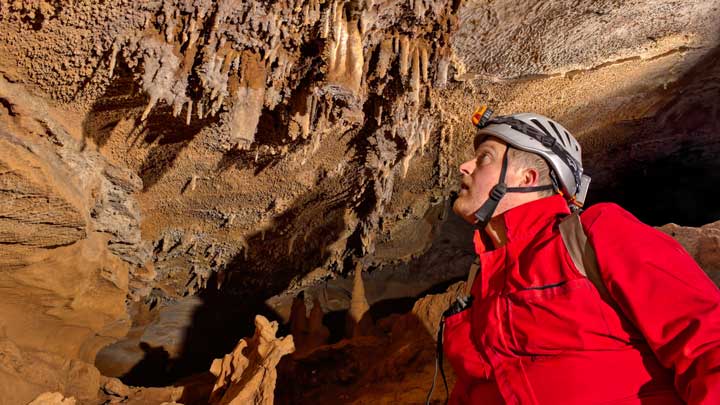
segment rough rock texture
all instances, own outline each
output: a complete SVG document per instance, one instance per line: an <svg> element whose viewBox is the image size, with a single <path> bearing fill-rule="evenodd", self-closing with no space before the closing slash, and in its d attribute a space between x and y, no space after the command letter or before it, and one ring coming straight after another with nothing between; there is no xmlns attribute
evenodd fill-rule
<svg viewBox="0 0 720 405"><path fill-rule="evenodd" d="M396 314L380 320L375 324L377 333L373 336L363 336L346 339L334 344L319 347L301 357L293 357L281 365L281 379L278 384L280 394L279 399L282 403L320 403L340 401L344 403L364 404L381 403L424 403L431 385L435 371L435 337L440 316L464 286L464 282L454 283L442 294L430 294L419 300L407 314L401 315ZM433 403L444 400L445 394L439 375L432 398ZM455 378L448 363L444 365L450 387L454 382Z"/></svg>
<svg viewBox="0 0 720 405"><path fill-rule="evenodd" d="M674 224L668 224L661 227L659 229L678 240L716 284L720 285L720 221L697 228L689 227L684 227Z"/></svg>
<svg viewBox="0 0 720 405"><path fill-rule="evenodd" d="M718 1L681 2L673 0L620 2L611 0L581 0L570 3L554 0L528 1L506 0L493 1L469 0L459 13L460 27L453 40L453 46L464 70L471 74L488 75L496 80L516 79L555 75L573 75L585 70L597 69L615 63L644 60L700 46L717 39L718 32L707 29L717 22ZM705 31L710 35L704 38Z"/></svg>
<svg viewBox="0 0 720 405"><path fill-rule="evenodd" d="M281 0L259 2L188 0L69 2L0 0L0 289L0 330L18 359L42 354L92 364L98 350L130 330L129 337L101 354L103 372L118 376L138 368L147 354L160 355L158 378L172 379L208 368L211 359L231 351L240 337L250 335L254 314L274 312L288 320L294 297L305 290L303 305L316 311L292 327L306 339L296 361L311 367L332 360L348 365L340 369L320 368L330 382L376 383L367 372L369 354L391 356L388 333L339 342L332 312L350 309L353 265L362 261L365 297L374 320L410 307L400 302L462 275L473 250L447 240L466 237L470 230L454 226L455 236L437 231L446 218L449 193L457 187L457 164L467 156L473 131L467 118L478 104L491 103L498 113L535 111L557 118L579 138L584 148L587 172L593 177L589 202L618 201L648 223L699 226L719 220L720 212L708 197L718 185L720 101L719 1L619 1ZM54 384L36 385L24 367L1 363L25 403L48 390L76 396L69 388ZM671 227L673 232L689 234L686 246L715 280L713 228L683 232ZM385 397L411 401L407 388L383 384ZM430 355L406 362L425 378ZM368 390L358 389L344 399L370 402ZM330 321L328 346L318 318ZM56 366L53 379L67 371Z"/></svg>
<svg viewBox="0 0 720 405"><path fill-rule="evenodd" d="M27 405L75 405L76 401L73 397L67 398L63 397L63 395L57 392L53 393L48 392L40 395L34 400Z"/></svg>
<svg viewBox="0 0 720 405"><path fill-rule="evenodd" d="M220 359L216 359L211 366L211 371L217 378L210 397L210 403L235 405L251 403L268 405L274 403L274 393L277 376L276 368L281 358L295 350L292 336L281 338L276 337L278 326L276 322L270 322L262 316L257 316L255 320L256 331L254 336L248 340L241 340L233 352Z"/></svg>
<svg viewBox="0 0 720 405"><path fill-rule="evenodd" d="M291 353L295 350L292 336L277 337L278 326L277 322L271 322L262 316L257 316L255 320L255 333L253 337L240 340L234 350L223 357L214 361L210 368L210 372L196 375L183 379L170 386L154 388L132 387L115 378L103 378L102 386L104 403L143 404L157 405L174 403L191 404L273 404L275 386L277 378L277 366L283 356Z"/></svg>
<svg viewBox="0 0 720 405"><path fill-rule="evenodd" d="M28 401L44 391L59 390L81 399L95 398L97 392L99 373L92 365L99 349L127 333L129 321L125 306L126 299L137 295L147 281L138 265L148 258L140 237L138 207L129 194L138 189L139 179L128 170L113 166L97 153L83 153L80 142L69 133L65 119L43 101L28 94L23 87L0 76L0 176L0 241L0 287L4 291L0 300L0 325L7 362L2 364L3 382L18 401Z"/></svg>
<svg viewBox="0 0 720 405"><path fill-rule="evenodd" d="M33 350L20 347L4 336L0 341L0 386L0 390L3 394L0 404L26 404L47 390L58 391L81 400L94 400L97 396L100 379L100 374L94 366L81 360L70 360L65 356L50 353L44 350L37 349Z"/></svg>
<svg viewBox="0 0 720 405"><path fill-rule="evenodd" d="M439 61L447 59L456 3L415 1L392 7L383 2L312 1L260 3L156 1L133 10L126 1L105 6L69 5L42 23L39 36L49 37L65 30L68 43L77 44L73 56L46 47L37 52L59 52L69 73L65 85L45 79L56 66L32 67L24 50L31 49L39 38L24 38L20 33L28 27L22 17L11 13L6 20L6 53L17 62L21 76L29 69L36 72L32 83L47 90L53 82L51 95L59 101L70 101L86 113L82 126L86 143L139 174L148 198L141 200L145 234L156 245L155 266L160 290L176 296L204 289L211 277L234 282L244 289L259 282L279 292L292 277L321 265L327 269L343 270L343 260L349 255L372 251L381 216L391 196L395 173L407 173L412 158L423 154L440 112L430 101ZM270 186L288 170L300 174L279 191ZM96 69L89 80L72 85L71 77L86 77L76 65L83 63ZM83 42L90 30L100 33L91 50ZM251 278L232 275L241 267L253 268ZM324 221L309 212L325 212ZM266 232L274 244L262 243ZM70 18L78 22L72 27L64 25ZM286 253L297 260L282 259ZM347 248L347 239L356 240Z"/></svg>
<svg viewBox="0 0 720 405"><path fill-rule="evenodd" d="M314 300L309 316L304 301L304 297L301 293L293 302L289 323L290 325L290 334L292 335L296 350L294 351L293 356L300 357L313 350L328 343L330 332L328 328L322 324L324 313L318 299Z"/></svg>
<svg viewBox="0 0 720 405"><path fill-rule="evenodd" d="M210 379L211 375L208 372L207 375L202 375L194 376L191 381L179 381L176 385L165 387L152 387L150 388L129 386L124 384L119 380L115 378L104 378L101 384L102 390L102 394L99 403L106 404L143 405L171 405L206 404L214 379Z"/></svg>

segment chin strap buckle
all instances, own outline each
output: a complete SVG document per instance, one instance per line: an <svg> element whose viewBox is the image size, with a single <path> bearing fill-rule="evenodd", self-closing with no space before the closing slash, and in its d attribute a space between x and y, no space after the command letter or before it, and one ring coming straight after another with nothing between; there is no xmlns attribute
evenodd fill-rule
<svg viewBox="0 0 720 405"><path fill-rule="evenodd" d="M494 186L490 193L489 198L494 201L499 201L507 193L508 189L506 184L504 183L499 183Z"/></svg>
<svg viewBox="0 0 720 405"><path fill-rule="evenodd" d="M477 223L482 227L489 221L499 202L504 196L508 190L507 186L504 182L496 184L490 192L488 200L481 207L475 214L475 218L477 219Z"/></svg>

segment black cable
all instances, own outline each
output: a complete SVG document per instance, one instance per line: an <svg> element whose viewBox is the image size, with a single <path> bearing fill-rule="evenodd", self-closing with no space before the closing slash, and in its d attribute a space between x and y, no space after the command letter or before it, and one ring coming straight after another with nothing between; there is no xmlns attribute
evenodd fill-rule
<svg viewBox="0 0 720 405"><path fill-rule="evenodd" d="M443 345L442 340L445 320L444 316L440 319L440 324L438 330L436 350L436 356L435 369L431 386L426 399L426 405L430 405L430 400L434 390L438 372L438 367L441 371L441 374L444 382L446 393L446 399L445 403L447 403L449 399L449 391L444 371L442 362L443 352Z"/></svg>

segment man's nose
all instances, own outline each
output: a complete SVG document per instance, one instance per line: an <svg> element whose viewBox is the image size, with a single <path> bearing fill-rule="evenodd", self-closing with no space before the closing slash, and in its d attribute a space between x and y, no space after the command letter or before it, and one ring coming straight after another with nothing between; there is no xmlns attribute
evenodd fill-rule
<svg viewBox="0 0 720 405"><path fill-rule="evenodd" d="M471 159L461 164L459 168L461 173L465 175L471 175L474 170L475 164L475 159Z"/></svg>

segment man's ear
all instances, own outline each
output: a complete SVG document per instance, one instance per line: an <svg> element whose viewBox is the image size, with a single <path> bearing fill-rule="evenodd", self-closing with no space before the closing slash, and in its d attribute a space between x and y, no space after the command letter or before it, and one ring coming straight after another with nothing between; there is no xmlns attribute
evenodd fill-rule
<svg viewBox="0 0 720 405"><path fill-rule="evenodd" d="M536 169L532 168L525 168L522 170L521 181L520 187L530 187L538 185L539 177L539 173Z"/></svg>

